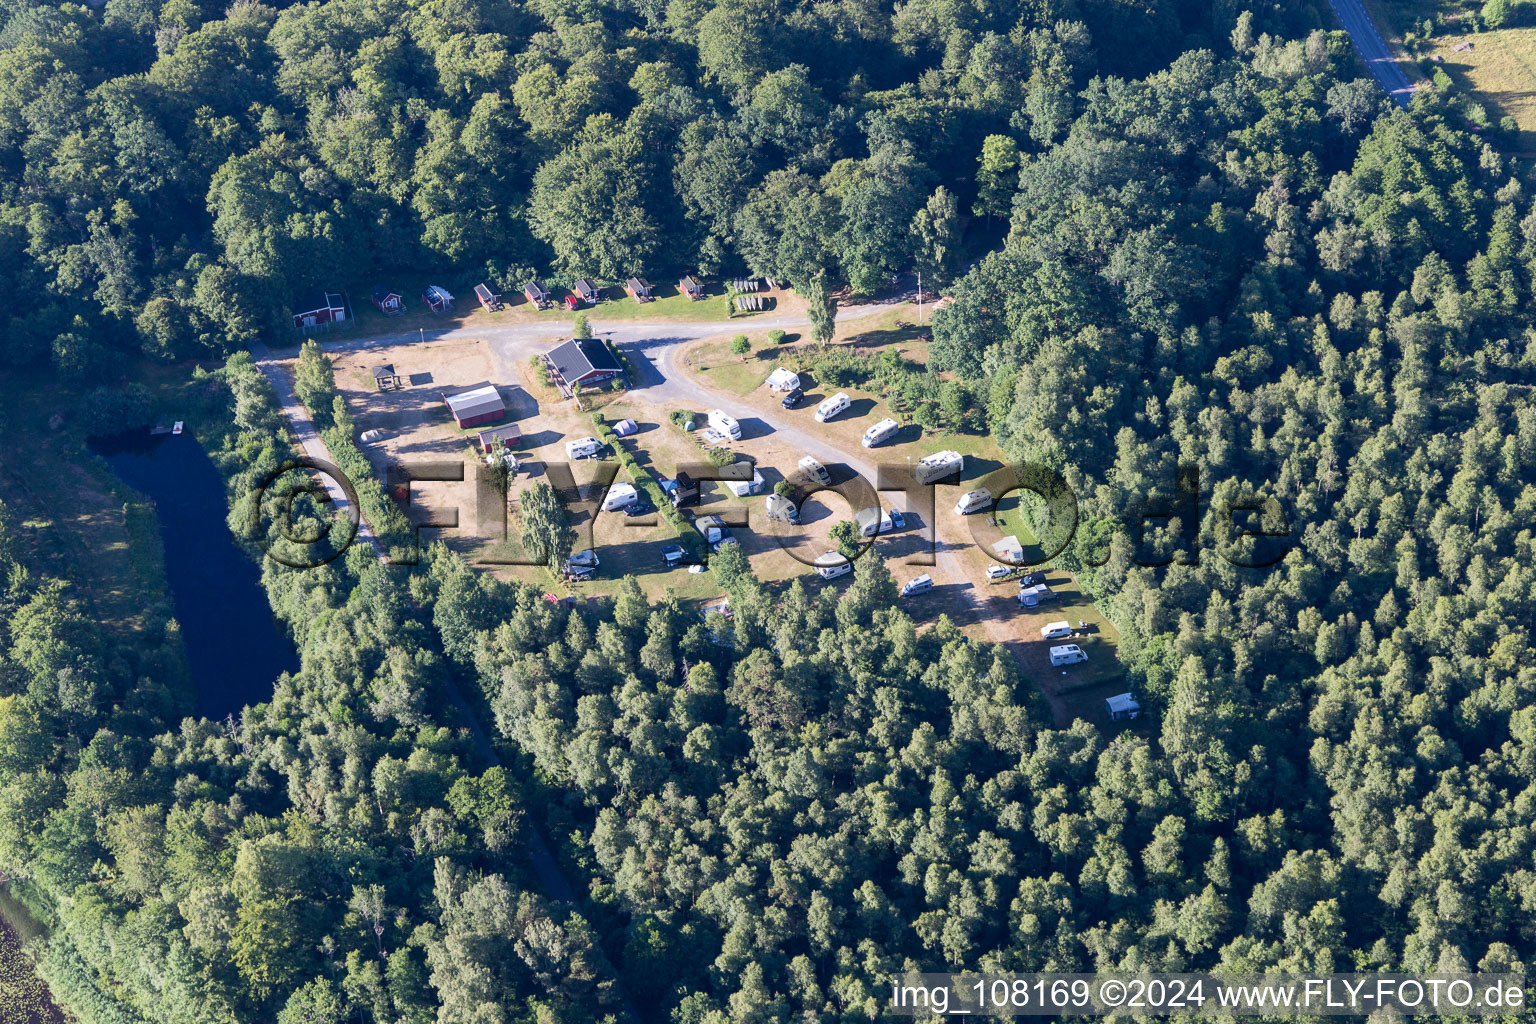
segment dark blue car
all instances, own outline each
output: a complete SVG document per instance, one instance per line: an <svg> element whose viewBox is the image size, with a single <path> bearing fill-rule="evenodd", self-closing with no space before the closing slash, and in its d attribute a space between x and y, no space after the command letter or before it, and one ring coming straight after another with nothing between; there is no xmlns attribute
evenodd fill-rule
<svg viewBox="0 0 1536 1024"><path fill-rule="evenodd" d="M803 397L804 393L802 388L796 387L787 394L782 401L782 407L786 409L794 409Z"/></svg>

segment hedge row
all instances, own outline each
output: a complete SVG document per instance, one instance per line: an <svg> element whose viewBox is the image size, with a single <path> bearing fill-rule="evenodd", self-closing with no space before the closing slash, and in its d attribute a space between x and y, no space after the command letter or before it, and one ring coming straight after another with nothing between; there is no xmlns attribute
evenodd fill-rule
<svg viewBox="0 0 1536 1024"><path fill-rule="evenodd" d="M413 549L411 523L400 508L388 496L383 486L374 475L371 465L356 444L350 432L340 427L332 427L321 431L321 435L336 464L350 479L355 487L362 515L386 551L397 560L407 559Z"/></svg>
<svg viewBox="0 0 1536 1024"><path fill-rule="evenodd" d="M621 445L619 437L606 422L603 413L599 411L591 414L596 430L595 436L609 447L636 487L648 495L653 505L673 528L683 546L693 559L703 558L703 541L690 519L677 509L673 508L659 482L649 470L639 464L632 454Z"/></svg>
<svg viewBox="0 0 1536 1024"><path fill-rule="evenodd" d="M408 560L414 549L412 525L401 509L391 500L374 474L372 465L358 447L354 436L355 424L345 407L345 401L332 383L328 388L320 388L302 397L334 462L351 481L356 491L361 513L386 552L395 560Z"/></svg>

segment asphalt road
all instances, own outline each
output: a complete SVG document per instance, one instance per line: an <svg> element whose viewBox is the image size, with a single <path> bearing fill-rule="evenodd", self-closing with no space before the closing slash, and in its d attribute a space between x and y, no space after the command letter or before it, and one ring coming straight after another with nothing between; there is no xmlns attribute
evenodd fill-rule
<svg viewBox="0 0 1536 1024"><path fill-rule="evenodd" d="M1363 61L1385 91L1404 108L1408 106L1413 90L1412 83L1388 46L1360 0L1329 0L1340 23L1350 36Z"/></svg>

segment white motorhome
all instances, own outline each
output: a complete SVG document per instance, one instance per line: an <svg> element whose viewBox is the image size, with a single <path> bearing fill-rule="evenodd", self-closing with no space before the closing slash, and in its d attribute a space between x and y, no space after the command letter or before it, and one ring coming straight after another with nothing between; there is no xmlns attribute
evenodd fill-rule
<svg viewBox="0 0 1536 1024"><path fill-rule="evenodd" d="M739 422L733 417L719 409L709 411L707 419L710 426L732 440L739 440L743 436Z"/></svg>
<svg viewBox="0 0 1536 1024"><path fill-rule="evenodd" d="M922 485L933 483L958 473L963 469L963 456L955 451L945 450L925 457L919 460L915 467L915 480Z"/></svg>
<svg viewBox="0 0 1536 1024"><path fill-rule="evenodd" d="M1060 639L1072 636L1073 630L1069 622L1063 620L1048 623L1041 628L1041 635L1043 639Z"/></svg>
<svg viewBox="0 0 1536 1024"><path fill-rule="evenodd" d="M879 507L869 507L859 511L855 516L855 521L858 525L861 537L872 537L879 533L889 533L892 529L892 522L889 514Z"/></svg>
<svg viewBox="0 0 1536 1024"><path fill-rule="evenodd" d="M929 592L933 589L933 582L930 575L924 574L913 579L903 586L900 592L903 597Z"/></svg>
<svg viewBox="0 0 1536 1024"><path fill-rule="evenodd" d="M851 401L847 393L839 392L824 400L818 405L814 418L819 423L826 423L851 407Z"/></svg>
<svg viewBox="0 0 1536 1024"><path fill-rule="evenodd" d="M1049 649L1051 664L1056 667L1087 661L1087 656L1076 643L1068 645L1054 646Z"/></svg>
<svg viewBox="0 0 1536 1024"><path fill-rule="evenodd" d="M798 510L794 502L780 494L769 494L766 500L766 514L769 519L795 524L799 522Z"/></svg>
<svg viewBox="0 0 1536 1024"><path fill-rule="evenodd" d="M883 443L896 435L900 428L898 422L891 418L885 418L868 429L863 436L861 441L862 447L871 448Z"/></svg>
<svg viewBox="0 0 1536 1024"><path fill-rule="evenodd" d="M827 486L831 485L831 476L827 469L814 457L806 456L799 460L798 468L800 472L809 483Z"/></svg>
<svg viewBox="0 0 1536 1024"><path fill-rule="evenodd" d="M609 489L602 504L602 510L607 511L613 511L633 505L638 499L638 492L632 484L621 482L616 482Z"/></svg>
<svg viewBox="0 0 1536 1024"><path fill-rule="evenodd" d="M990 507L994 499L986 488L978 488L964 494L956 503L954 510L957 515L964 516Z"/></svg>
<svg viewBox="0 0 1536 1024"><path fill-rule="evenodd" d="M565 448L568 457L574 459L585 459L594 455L602 449L602 444L596 437L586 437L567 442Z"/></svg>
<svg viewBox="0 0 1536 1024"><path fill-rule="evenodd" d="M816 573L822 578L830 580L848 573L852 571L852 562L837 551L828 551L817 557L813 562Z"/></svg>

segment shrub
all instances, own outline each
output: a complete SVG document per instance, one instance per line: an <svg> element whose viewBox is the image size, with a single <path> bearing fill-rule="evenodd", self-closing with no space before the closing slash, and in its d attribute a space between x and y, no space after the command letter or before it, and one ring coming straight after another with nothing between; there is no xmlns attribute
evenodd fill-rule
<svg viewBox="0 0 1536 1024"><path fill-rule="evenodd" d="M774 486L773 490L775 494L790 500L795 500L796 494L796 489L788 480L780 480Z"/></svg>
<svg viewBox="0 0 1536 1024"><path fill-rule="evenodd" d="M108 434L148 427L153 417L153 403L150 391L141 383L133 382L121 387L103 387L93 390L78 407L79 419L87 424L87 432L95 432L98 425Z"/></svg>
<svg viewBox="0 0 1536 1024"><path fill-rule="evenodd" d="M683 429L685 424L694 419L695 414L688 410L679 409L669 412L669 421L680 429Z"/></svg>
<svg viewBox="0 0 1536 1024"><path fill-rule="evenodd" d="M590 339L592 335L589 319L585 313L578 313L574 320L574 336L578 339Z"/></svg>
<svg viewBox="0 0 1536 1024"><path fill-rule="evenodd" d="M736 454L729 449L716 447L709 450L708 455L708 461L713 465L719 467L730 465L736 461Z"/></svg>
<svg viewBox="0 0 1536 1024"><path fill-rule="evenodd" d="M768 341L771 346L778 347L783 345L786 334L782 329L775 329L768 332Z"/></svg>
<svg viewBox="0 0 1536 1024"><path fill-rule="evenodd" d="M632 382L634 378L634 372L632 363L628 356L623 352L611 341L605 340L604 344L612 355L617 363ZM617 392L622 386L620 381L616 379L612 383L611 390Z"/></svg>

